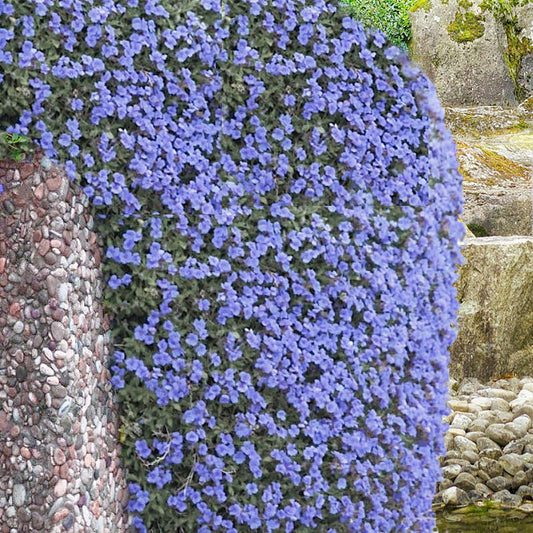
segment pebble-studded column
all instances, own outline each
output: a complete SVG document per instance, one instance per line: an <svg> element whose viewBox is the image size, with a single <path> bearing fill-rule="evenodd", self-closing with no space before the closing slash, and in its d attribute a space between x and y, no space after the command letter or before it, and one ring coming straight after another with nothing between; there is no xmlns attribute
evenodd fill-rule
<svg viewBox="0 0 533 533"><path fill-rule="evenodd" d="M120 532L126 529L125 505L127 490L119 461L120 451L117 434L118 419L113 404L107 364L109 349L109 325L101 306L103 282L100 266L101 255L91 216L87 212L88 201L83 192L46 158L36 155L32 163L0 162L0 181L6 190L0 196L0 532L4 533L81 531L100 532Z"/></svg>

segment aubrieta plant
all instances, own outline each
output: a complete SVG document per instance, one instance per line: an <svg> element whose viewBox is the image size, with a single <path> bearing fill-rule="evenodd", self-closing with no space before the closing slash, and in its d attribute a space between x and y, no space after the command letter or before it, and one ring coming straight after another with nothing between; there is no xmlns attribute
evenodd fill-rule
<svg viewBox="0 0 533 533"><path fill-rule="evenodd" d="M129 508L138 531L159 532L399 532L430 531L434 522L431 505L443 442L448 355L457 304L454 297L455 265L459 263L461 188L453 142L443 123L443 112L426 77L379 33L366 33L337 3L320 0L27 0L23 2L0 0L0 61L2 102L10 102L3 115L12 133L27 135L80 182L102 219L99 229L106 244L107 306L114 315L113 336L116 348L111 365L123 419L124 462L131 482Z"/></svg>

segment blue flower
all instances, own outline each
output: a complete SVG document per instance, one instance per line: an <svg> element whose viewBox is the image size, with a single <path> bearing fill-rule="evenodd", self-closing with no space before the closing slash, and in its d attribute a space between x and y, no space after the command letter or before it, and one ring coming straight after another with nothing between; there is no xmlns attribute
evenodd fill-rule
<svg viewBox="0 0 533 533"><path fill-rule="evenodd" d="M148 446L146 441L144 440L137 440L135 444L136 452L137 450L138 455L144 459L145 459L150 456L152 452Z"/></svg>

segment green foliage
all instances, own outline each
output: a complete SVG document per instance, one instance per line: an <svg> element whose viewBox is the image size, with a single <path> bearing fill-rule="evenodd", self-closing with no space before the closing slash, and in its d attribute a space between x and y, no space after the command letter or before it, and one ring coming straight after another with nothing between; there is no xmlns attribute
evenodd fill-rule
<svg viewBox="0 0 533 533"><path fill-rule="evenodd" d="M15 161L19 161L30 151L30 145L28 137L19 134L4 132L1 137L0 155L2 158L6 157L14 159Z"/></svg>
<svg viewBox="0 0 533 533"><path fill-rule="evenodd" d="M395 44L407 52L407 46L411 38L411 28L409 18L409 13L413 6L418 3L417 0L342 0L346 5L351 15L362 23L367 28L376 29L381 31Z"/></svg>
<svg viewBox="0 0 533 533"><path fill-rule="evenodd" d="M467 224L468 229L477 237L482 237L491 236L483 226L477 224L471 223L472 224Z"/></svg>

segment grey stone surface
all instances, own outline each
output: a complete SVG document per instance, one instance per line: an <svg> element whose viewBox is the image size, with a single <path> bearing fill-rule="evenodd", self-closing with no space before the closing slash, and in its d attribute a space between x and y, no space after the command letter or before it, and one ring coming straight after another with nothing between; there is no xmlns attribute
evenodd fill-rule
<svg viewBox="0 0 533 533"><path fill-rule="evenodd" d="M504 489L495 493L492 497L492 500L498 503L503 507L510 508L516 508L522 503L522 499L519 495L515 494L511 494L509 491Z"/></svg>
<svg viewBox="0 0 533 533"><path fill-rule="evenodd" d="M507 429L504 424L493 424L488 426L486 432L486 436L501 446L504 446L510 443L515 437L514 433Z"/></svg>
<svg viewBox="0 0 533 533"><path fill-rule="evenodd" d="M446 3L441 0L431 0L427 9L421 8L411 12L410 17L413 37L411 42L410 56L418 63L434 84L440 100L444 105L515 105L517 101L514 92L514 86L505 61L504 51L507 47L507 39L503 27L497 23L491 13L482 13L480 8L481 0L473 0L471 11L478 14L484 33L478 38L472 41L458 42L447 29L462 12L458 0L450 0Z"/></svg>
<svg viewBox="0 0 533 533"><path fill-rule="evenodd" d="M521 438L525 436L530 428L532 424L531 420L529 416L525 414L519 416L512 421L508 423L504 426L515 434L515 438Z"/></svg>
<svg viewBox="0 0 533 533"><path fill-rule="evenodd" d="M517 454L511 453L513 454L508 454L502 455L498 461L502 466L504 471L513 476L524 469L525 464L523 459Z"/></svg>
<svg viewBox="0 0 533 533"><path fill-rule="evenodd" d="M454 485L459 488L467 492L474 489L478 481L473 475L467 472L462 472L454 479Z"/></svg>
<svg viewBox="0 0 533 533"><path fill-rule="evenodd" d="M461 473L462 469L460 465L449 465L444 467L443 467L442 471L444 478L450 479L454 479Z"/></svg>
<svg viewBox="0 0 533 533"><path fill-rule="evenodd" d="M467 493L463 490L454 486L450 487L443 491L442 496L442 500L445 505L449 505L454 507L469 504L469 499Z"/></svg>
<svg viewBox="0 0 533 533"><path fill-rule="evenodd" d="M469 451L476 452L478 449L476 444L467 438L463 436L457 435L454 440L455 449L461 452Z"/></svg>
<svg viewBox="0 0 533 533"><path fill-rule="evenodd" d="M518 36L522 44L533 43L533 5L529 3L525 5L514 7L516 19L516 24L518 31ZM517 82L519 88L523 93L523 98L530 98L533 94L533 51L530 44L528 51L522 56Z"/></svg>
<svg viewBox="0 0 533 533"><path fill-rule="evenodd" d="M487 481L486 484L493 492L497 492L502 490L506 490L511 484L510 480L503 476L497 476Z"/></svg>

